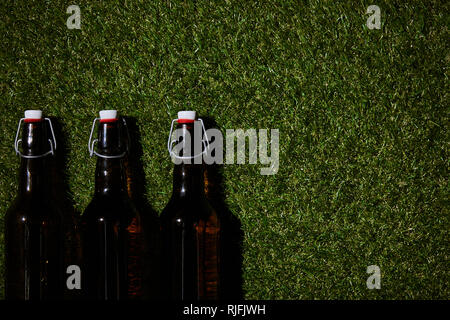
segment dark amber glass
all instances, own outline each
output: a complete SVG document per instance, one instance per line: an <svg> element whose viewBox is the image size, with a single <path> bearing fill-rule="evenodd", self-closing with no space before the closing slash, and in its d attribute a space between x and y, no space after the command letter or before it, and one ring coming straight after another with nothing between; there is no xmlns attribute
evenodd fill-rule
<svg viewBox="0 0 450 320"><path fill-rule="evenodd" d="M83 264L82 269L84 273L83 286L85 297L89 299L108 300L137 299L143 297L143 268L145 247L143 230L140 215L128 196L123 165L123 158L115 158L109 159L98 157L95 176L95 193L93 199L86 209L81 219ZM125 151L119 121L114 122L100 123L98 139L98 153L108 156L121 155Z"/></svg>
<svg viewBox="0 0 450 320"><path fill-rule="evenodd" d="M220 220L216 212L210 205L205 196L203 180L203 164L187 164L183 163L174 166L173 177L173 192L170 200L161 215L162 256L163 270L163 282L167 291L167 298L175 300L199 300L218 299L220 291ZM189 132L191 137L194 137L193 123L178 124L177 128L182 128Z"/></svg>
<svg viewBox="0 0 450 320"><path fill-rule="evenodd" d="M62 215L51 199L51 191L49 183L49 174L48 156L30 159L22 158L20 167L18 196L13 204L6 213L5 222L5 251L6 261L5 276L6 299L34 300L61 299L64 291L63 248L63 238ZM49 149L48 135L44 121L36 121L23 124L21 149L24 156L35 156L45 154Z"/></svg>

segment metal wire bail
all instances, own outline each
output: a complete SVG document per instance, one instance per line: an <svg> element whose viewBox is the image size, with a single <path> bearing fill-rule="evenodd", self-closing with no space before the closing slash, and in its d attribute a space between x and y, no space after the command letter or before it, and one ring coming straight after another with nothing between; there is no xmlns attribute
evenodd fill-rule
<svg viewBox="0 0 450 320"><path fill-rule="evenodd" d="M18 139L22 123L25 119L26 118L20 118L15 138L14 146L16 154L23 158L28 159L35 159L44 157L50 154L54 156L54 150L56 150L57 145L55 136L51 120L48 118L44 118L44 120L48 122L51 131L52 137L52 139L48 139L50 147L49 151L43 154L39 155L25 155L21 153L19 149L19 145L22 141L22 139Z"/></svg>
<svg viewBox="0 0 450 320"><path fill-rule="evenodd" d="M173 119L171 123L171 126L168 140L167 145L168 151L170 156L173 156L178 159L185 160L193 159L198 157L202 155L202 154L206 154L210 146L208 136L207 138L207 133L202 119L198 117L197 121L201 121L202 129L204 133L204 137L202 141L204 147L204 151L196 155L192 156L179 156L174 153L172 149L174 144L177 140L171 140L172 138L173 128L174 122L175 122L179 119Z"/></svg>
<svg viewBox="0 0 450 320"><path fill-rule="evenodd" d="M92 127L91 128L90 135L88 143L88 148L90 156L91 157L94 155L106 159L114 159L121 158L125 156L129 150L129 145L130 137L127 124L125 118L121 117L125 127L128 139L128 141L126 145L126 151L118 155L107 155L101 154L95 151L95 145L98 141L98 139L96 139L92 140L92 138L96 122L101 119L96 117L93 121Z"/></svg>

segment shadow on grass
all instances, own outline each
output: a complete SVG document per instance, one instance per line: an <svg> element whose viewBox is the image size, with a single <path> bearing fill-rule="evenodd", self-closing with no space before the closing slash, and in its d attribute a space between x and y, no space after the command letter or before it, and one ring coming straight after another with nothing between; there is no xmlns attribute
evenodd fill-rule
<svg viewBox="0 0 450 320"><path fill-rule="evenodd" d="M208 200L212 206L217 212L221 220L221 255L222 259L221 264L221 271L222 277L221 282L222 290L221 288L222 296L219 298L229 300L243 299L244 296L242 282L242 267L243 259L242 250L243 234L240 221L229 209L225 201L223 182L223 165L215 164L205 165L205 188ZM219 129L214 119L207 117L202 117L206 130L212 128ZM214 156L214 150L212 155Z"/></svg>
<svg viewBox="0 0 450 320"><path fill-rule="evenodd" d="M51 186L51 193L50 198L55 202L55 206L61 211L62 216L64 239L63 243L64 247L64 269L71 265L80 265L81 261L81 248L79 235L79 221L80 213L75 210L74 202L68 186L67 166L68 160L68 151L66 131L63 123L58 117L50 117L55 136L57 147L53 156L48 157L50 171L49 182ZM63 280L64 286L64 299L79 299L81 296L80 290L68 290ZM51 137L51 132L48 127L48 136Z"/></svg>
<svg viewBox="0 0 450 320"><path fill-rule="evenodd" d="M160 295L162 283L159 282L161 277L157 276L161 273L160 266L160 226L158 214L151 206L146 198L146 185L145 174L142 159L143 152L141 143L141 136L136 118L132 117L124 117L128 130L129 136L124 135L128 145L129 151L125 159L124 164L126 174L128 193L141 216L145 236L146 250L146 255L148 258L145 262L144 273L144 299L161 299Z"/></svg>

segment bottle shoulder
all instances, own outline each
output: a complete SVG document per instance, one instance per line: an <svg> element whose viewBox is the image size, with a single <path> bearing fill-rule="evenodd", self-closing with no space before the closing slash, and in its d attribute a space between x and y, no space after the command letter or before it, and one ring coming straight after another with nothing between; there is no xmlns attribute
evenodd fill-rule
<svg viewBox="0 0 450 320"><path fill-rule="evenodd" d="M177 198L172 197L162 212L160 218L162 221L166 220L171 220L175 218L187 218L195 220L218 220L219 218L218 214L214 209L209 203L206 198L193 199L189 199Z"/></svg>
<svg viewBox="0 0 450 320"><path fill-rule="evenodd" d="M17 221L30 221L45 220L50 219L53 221L57 221L61 220L63 215L61 210L52 202L42 197L28 197L18 196L12 203L7 210L5 214L5 219L7 223Z"/></svg>
<svg viewBox="0 0 450 320"><path fill-rule="evenodd" d="M84 211L82 216L82 220L85 220L91 218L95 219L100 217L109 218L134 217L138 217L139 213L135 206L129 197L125 195L95 195Z"/></svg>

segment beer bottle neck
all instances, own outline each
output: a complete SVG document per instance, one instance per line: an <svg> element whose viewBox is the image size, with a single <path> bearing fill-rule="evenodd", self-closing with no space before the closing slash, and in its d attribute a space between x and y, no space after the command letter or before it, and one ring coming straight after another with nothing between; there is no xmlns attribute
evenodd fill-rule
<svg viewBox="0 0 450 320"><path fill-rule="evenodd" d="M125 186L123 174L123 167L121 159L106 159L99 157L97 161L95 176L95 195L118 195L125 192Z"/></svg>
<svg viewBox="0 0 450 320"><path fill-rule="evenodd" d="M202 165L196 164L181 164L179 165L175 165L173 175L173 192L172 197L177 198L201 198L205 196L204 190L203 177L203 170Z"/></svg>
<svg viewBox="0 0 450 320"><path fill-rule="evenodd" d="M122 158L108 158L98 157L96 166L95 181L95 195L118 195L126 191L125 186L123 166L123 162ZM114 122L100 123L97 148L99 154L106 156L116 156L121 154L124 152L124 148L121 137L118 120Z"/></svg>
<svg viewBox="0 0 450 320"><path fill-rule="evenodd" d="M189 162L185 163L184 160L181 164L177 164L174 166L173 177L173 193L172 197L181 198L196 198L205 196L203 178L203 164L195 164L193 158ZM190 138L190 145L185 145L186 148L190 147L190 152L189 156L193 156L195 153L194 147L196 139L200 138L194 135L194 123L183 123L177 125L178 136L177 138L179 142L181 137L184 145ZM182 151L181 156L187 156Z"/></svg>
<svg viewBox="0 0 450 320"><path fill-rule="evenodd" d="M46 163L46 157L40 157L36 158L22 158L19 173L19 196L25 196L38 195L40 197L48 193L47 184L49 172ZM23 156L37 156L42 155L47 152L49 147L44 124L41 120L36 122L24 123L22 134L21 148Z"/></svg>
<svg viewBox="0 0 450 320"><path fill-rule="evenodd" d="M45 158L31 159L27 159L23 158L21 162L19 178L19 196L46 195L48 190L47 182L49 173L45 164Z"/></svg>

